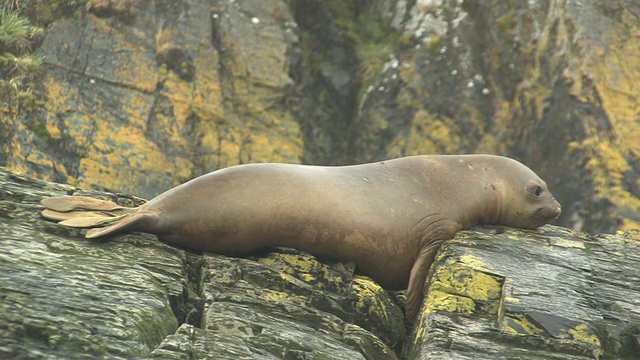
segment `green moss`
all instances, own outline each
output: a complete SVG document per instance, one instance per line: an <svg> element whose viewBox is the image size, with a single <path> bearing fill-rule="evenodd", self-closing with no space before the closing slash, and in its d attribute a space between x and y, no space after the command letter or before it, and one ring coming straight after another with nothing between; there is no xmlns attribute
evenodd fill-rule
<svg viewBox="0 0 640 360"><path fill-rule="evenodd" d="M437 35L433 35L429 40L426 46L427 50L430 54L435 56L436 55L440 54L444 45L442 39L443 41L442 36Z"/></svg>
<svg viewBox="0 0 640 360"><path fill-rule="evenodd" d="M48 24L52 23L55 19L55 11L53 8L45 6L41 6L41 7L37 9L38 19L39 17L40 22L44 24Z"/></svg>
<svg viewBox="0 0 640 360"><path fill-rule="evenodd" d="M495 22L496 27L500 34L506 39L512 39L515 33L515 30L517 23L516 15L514 11L512 11L496 19Z"/></svg>
<svg viewBox="0 0 640 360"><path fill-rule="evenodd" d="M328 10L332 24L311 24L309 28L301 27L300 42L305 79L315 79L312 91L326 121L331 123L331 132L337 140L313 139L310 143L323 143L347 147L350 123L349 118L354 110L350 107L345 108L345 103L352 104L358 103L365 93L367 88L376 80L395 49L400 37L392 28L390 16L381 14L379 1L367 2L357 2L330 0L321 4L322 11ZM337 60L327 53L325 42L333 40L317 32L317 28L337 28L338 43L336 46L349 52L347 61L337 59L343 63L337 64L341 69L355 72L349 76L357 82L354 89L349 82L349 101L345 101L342 95L338 95L326 86L324 72L331 71L331 65ZM357 59L354 65L352 53Z"/></svg>
<svg viewBox="0 0 640 360"><path fill-rule="evenodd" d="M30 128L33 132L36 135L43 140L48 143L52 142L52 138L48 131L44 122L39 121L35 121L30 124Z"/></svg>
<svg viewBox="0 0 640 360"><path fill-rule="evenodd" d="M381 19L377 11L376 2L355 3L336 0L332 0L328 2L337 25L343 34L353 45L360 64L359 72L361 87L366 88L373 82L382 70L389 57L400 40L400 36L390 27L390 18ZM365 91L359 91L361 95Z"/></svg>
<svg viewBox="0 0 640 360"><path fill-rule="evenodd" d="M34 23L39 26L44 26L48 25L57 19L69 16L74 18L78 18L85 12L90 0L78 0L74 1L62 0L21 0L24 2L29 3L29 10L24 13L29 13L29 16Z"/></svg>
<svg viewBox="0 0 640 360"><path fill-rule="evenodd" d="M317 103L324 108L328 117L332 119L337 119L339 118L337 113L338 109L332 105L331 100L331 96L327 89L321 89L317 97ZM336 126L340 126L340 124L335 124Z"/></svg>
<svg viewBox="0 0 640 360"><path fill-rule="evenodd" d="M316 40L315 36L312 32L303 30L300 34L301 42L301 48L303 56L305 60L306 67L313 73L319 72L324 59L323 54L314 47Z"/></svg>
<svg viewBox="0 0 640 360"><path fill-rule="evenodd" d="M359 55L361 64L360 67L360 77L362 85L372 83L381 71L390 54L392 53L393 49L392 45L387 43L364 43L359 50Z"/></svg>
<svg viewBox="0 0 640 360"><path fill-rule="evenodd" d="M42 63L42 58L36 56L32 54L28 54L21 56L7 59L7 66L11 72L20 74L26 78L31 78L39 70Z"/></svg>

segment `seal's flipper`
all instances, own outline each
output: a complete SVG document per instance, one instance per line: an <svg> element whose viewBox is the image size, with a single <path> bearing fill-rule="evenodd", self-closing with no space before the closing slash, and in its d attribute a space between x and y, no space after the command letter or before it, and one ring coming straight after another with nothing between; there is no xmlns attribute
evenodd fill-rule
<svg viewBox="0 0 640 360"><path fill-rule="evenodd" d="M77 210L112 211L126 209L112 202L93 198L85 196L64 196L62 197L54 197L41 200L41 204L49 209L60 212L65 212Z"/></svg>
<svg viewBox="0 0 640 360"><path fill-rule="evenodd" d="M435 258L439 246L439 242L435 242L424 248L420 252L411 270L407 292L406 315L408 319L415 319L419 311L424 299L424 288L428 273L429 270Z"/></svg>
<svg viewBox="0 0 640 360"><path fill-rule="evenodd" d="M111 224L120 220L127 215L122 215L114 217L110 216L92 216L76 217L70 218L66 220L60 221L59 224L64 226L71 227L86 228L103 226Z"/></svg>
<svg viewBox="0 0 640 360"><path fill-rule="evenodd" d="M146 212L138 213L138 208L130 208L122 207L112 202L84 196L64 196L44 199L40 203L47 208L41 212L42 216L48 219L58 221L60 225L71 227L84 228L88 228L101 227L89 231L85 237L92 238L106 235L122 231L130 228L154 217Z"/></svg>
<svg viewBox="0 0 640 360"><path fill-rule="evenodd" d="M118 215L115 214L96 211L83 211L85 210L75 211L61 212L49 209L46 209L41 212L42 216L50 220L58 221L62 221L80 217L93 217L110 218Z"/></svg>
<svg viewBox="0 0 640 360"><path fill-rule="evenodd" d="M134 227L138 229L141 223L145 223L149 221L153 221L157 220L157 215L144 212L139 212L137 213L123 215L117 218L104 220L102 224L109 222L117 221L111 225L104 227L90 229L85 236L87 238L96 238L125 231Z"/></svg>

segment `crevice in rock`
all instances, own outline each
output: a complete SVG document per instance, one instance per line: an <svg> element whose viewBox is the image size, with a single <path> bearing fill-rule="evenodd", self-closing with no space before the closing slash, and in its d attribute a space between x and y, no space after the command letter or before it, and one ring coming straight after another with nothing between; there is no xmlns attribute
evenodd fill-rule
<svg viewBox="0 0 640 360"><path fill-rule="evenodd" d="M205 269L205 262L202 255L193 253L187 251L186 254L185 268L186 282L183 296L185 301L183 305L182 313L178 313L179 324L188 324L200 328L202 323L204 303L203 288L203 276Z"/></svg>
<svg viewBox="0 0 640 360"><path fill-rule="evenodd" d="M291 8L300 30L300 45L302 49L302 62L292 77L298 86L297 92L303 94L298 105L297 116L304 138L305 148L304 163L319 164L342 164L346 162L346 149L349 131L357 106L356 102L359 85L357 57L352 44L342 35L326 2L314 0L298 0L292 2Z"/></svg>

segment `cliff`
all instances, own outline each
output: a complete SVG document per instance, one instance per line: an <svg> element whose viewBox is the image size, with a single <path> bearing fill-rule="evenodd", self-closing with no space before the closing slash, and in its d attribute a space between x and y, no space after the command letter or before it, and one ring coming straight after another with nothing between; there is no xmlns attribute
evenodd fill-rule
<svg viewBox="0 0 640 360"><path fill-rule="evenodd" d="M638 229L640 225L640 178L638 110L640 99L640 6L634 0L581 0L509 2L487 0L459 2L393 0L357 1L283 0L205 1L33 1L29 17L47 28L34 51L43 63L33 83L32 103L9 96L0 102L0 229L0 357L37 358L410 358L640 358L638 307ZM486 152L514 157L538 172L564 207L559 221L536 232L489 228L464 232L444 246L432 271L426 307L413 325L403 321L403 294L387 292L343 262L330 262L288 249L274 249L242 258L193 253L164 245L148 234L128 234L106 241L86 241L80 233L40 219L40 198L74 192L105 196L132 205L203 173L235 164L255 162L326 164L358 163L414 154ZM12 88L16 69L0 41L0 91Z"/></svg>
<svg viewBox="0 0 640 360"><path fill-rule="evenodd" d="M565 209L557 224L594 234L639 228L640 195L637 103L640 97L636 79L640 77L640 7L634 0L505 2L488 0L465 2L386 0L359 2L302 0L190 1L89 1L55 6L54 2L42 2L33 12L38 20L57 9L59 17L48 16L46 34L36 52L44 61L34 89L40 105L25 105L16 100L0 103L0 165L45 180L130 193L148 198L189 179L219 168L246 162L283 162L321 164L358 163L416 154L485 152L515 157L545 178Z"/></svg>

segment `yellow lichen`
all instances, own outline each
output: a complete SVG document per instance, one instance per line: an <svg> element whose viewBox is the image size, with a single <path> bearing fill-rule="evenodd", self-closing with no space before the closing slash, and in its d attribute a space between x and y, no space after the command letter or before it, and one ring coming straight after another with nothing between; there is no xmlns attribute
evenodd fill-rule
<svg viewBox="0 0 640 360"><path fill-rule="evenodd" d="M261 297L266 300L274 302L282 301L283 300L290 299L291 295L285 292L273 291L269 291L264 293L263 293Z"/></svg>
<svg viewBox="0 0 640 360"><path fill-rule="evenodd" d="M488 267L486 263L480 258L470 255L462 255L459 257L459 261L467 266L477 270L484 270L488 269Z"/></svg>
<svg viewBox="0 0 640 360"><path fill-rule="evenodd" d="M194 63L197 75L194 80L194 87L191 101L193 112L201 118L205 122L211 122L225 119L226 115L225 109L223 103L221 84L218 68L210 64L218 62L218 52L207 43L199 47L199 56L195 59Z"/></svg>
<svg viewBox="0 0 640 360"><path fill-rule="evenodd" d="M461 141L459 134L460 132L456 123L451 119L433 115L425 110L420 110L415 113L406 146L406 150L407 154L453 153L460 147Z"/></svg>
<svg viewBox="0 0 640 360"><path fill-rule="evenodd" d="M425 302L425 309L426 313L437 311L444 311L469 314L476 312L480 312L487 315L498 316L501 308L502 302L503 283L497 278L484 272L486 267L482 261L470 255L466 255L455 261L448 261L445 265L434 269Z"/></svg>
<svg viewBox="0 0 640 360"><path fill-rule="evenodd" d="M604 352L599 338L592 331L586 324L580 324L572 328L567 331L571 336L575 340L592 344L594 348L594 352L595 358L599 358Z"/></svg>
<svg viewBox="0 0 640 360"><path fill-rule="evenodd" d="M434 289L430 289L425 300L425 303L423 307L423 312L428 314L435 312L443 311L460 314L472 314L475 310L476 305L473 299L466 297L453 294L447 292Z"/></svg>
<svg viewBox="0 0 640 360"><path fill-rule="evenodd" d="M283 263L290 267L293 271L305 281L314 283L318 279L311 273L315 273L320 264L314 257L294 254L278 253L274 253L274 258L260 258L258 261L269 266L273 266L279 263ZM287 280L289 275L287 275Z"/></svg>
<svg viewBox="0 0 640 360"><path fill-rule="evenodd" d="M309 273L316 270L320 263L314 258L310 256L304 256L292 254L280 254L279 257L293 268L299 271Z"/></svg>
<svg viewBox="0 0 640 360"><path fill-rule="evenodd" d="M623 176L632 168L629 162L640 157L640 128L637 123L640 110L640 91L636 79L640 77L640 46L637 41L628 41L627 37L640 33L640 29L635 16L624 10L622 15L623 25L601 34L601 38L606 39L607 47L598 46L584 47L585 55L570 64L563 76L572 82L571 93L582 101L592 103L600 104L610 124L610 130L604 133L599 126L590 124L600 124L601 121L586 119L584 131L586 135L584 140L570 143L569 149L583 154L588 160L587 169L591 172L596 198L605 198L620 208L637 213L640 212L640 200L627 188L629 184L624 184ZM620 230L627 230L640 227L640 223L621 214L615 214L622 222ZM595 93L588 92L583 82L584 74L589 74L589 81L594 85Z"/></svg>
<svg viewBox="0 0 640 360"><path fill-rule="evenodd" d="M12 137L11 141L8 146L6 162L6 166L14 171L29 174L30 166L39 165L50 167L54 165L49 154L37 147L33 146L25 147L20 141L18 137ZM52 77L47 75L43 79L44 86L52 88L50 94L45 97L49 100L43 104L48 113L54 114L60 112L64 113L74 110L66 106L56 105L55 99L64 99L70 96L75 96L77 92L59 85ZM33 128L28 124L18 121L14 122L15 132L20 133L32 133L32 136L41 136L46 139L59 140L61 136L60 132L57 126L57 119L54 115L46 118L42 127L42 133L35 133ZM56 180L60 181L60 175L64 174L65 166L57 166ZM39 174L40 179L53 181L53 173L48 173L44 174Z"/></svg>
<svg viewBox="0 0 640 360"><path fill-rule="evenodd" d="M369 313L367 314L375 313L381 315L385 318L388 318L388 312L384 302L379 300L385 297L381 295L386 291L381 286L369 278L361 276L357 276L352 280L350 287L350 292L354 294L356 299L356 307L360 313Z"/></svg>
<svg viewBox="0 0 640 360"><path fill-rule="evenodd" d="M640 212L640 200L624 187L623 182L624 173L631 168L620 149L612 146L611 142L605 141L595 134L578 143L574 142L570 144L570 149L574 151L578 150L586 154L589 159L586 166L591 172L594 185L595 194L597 198L606 198L613 203L620 207L635 210L635 212ZM626 230L638 228L640 224L633 220L621 216L622 223L619 230Z"/></svg>
<svg viewBox="0 0 640 360"><path fill-rule="evenodd" d="M504 330L507 333L521 335L541 335L545 333L545 331L539 328L534 324L527 318L523 316L516 317L510 317L509 319L519 327L517 328L513 327L513 325L507 325Z"/></svg>
<svg viewBox="0 0 640 360"><path fill-rule="evenodd" d="M439 269L434 274L431 286L444 291L454 294L460 294L475 300L486 301L499 299L502 287L502 283L492 276L477 270L465 264L455 263Z"/></svg>

